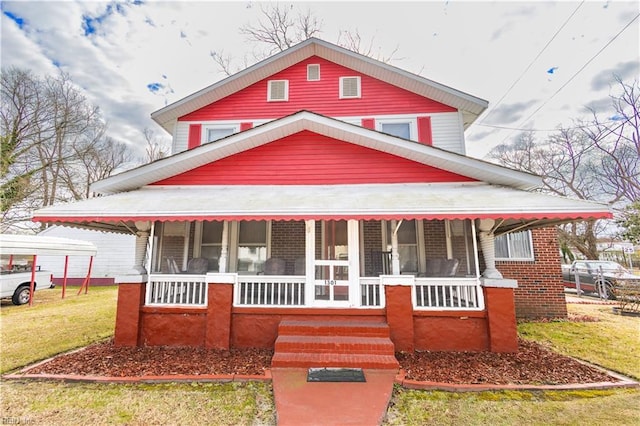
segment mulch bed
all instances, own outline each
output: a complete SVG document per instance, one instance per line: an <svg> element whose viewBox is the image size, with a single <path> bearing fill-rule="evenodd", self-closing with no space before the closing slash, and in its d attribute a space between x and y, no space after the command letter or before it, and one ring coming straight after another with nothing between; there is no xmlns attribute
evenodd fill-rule
<svg viewBox="0 0 640 426"><path fill-rule="evenodd" d="M82 350L59 356L29 370L29 374L57 374L120 377L178 375L261 375L269 368L273 351L264 349L222 350L209 350L201 348L173 347L116 347L110 341L91 345ZM551 351L536 343L520 340L520 352L513 354L458 352L420 352L395 354L406 374L406 379L457 384L571 384L618 381L601 371Z"/></svg>

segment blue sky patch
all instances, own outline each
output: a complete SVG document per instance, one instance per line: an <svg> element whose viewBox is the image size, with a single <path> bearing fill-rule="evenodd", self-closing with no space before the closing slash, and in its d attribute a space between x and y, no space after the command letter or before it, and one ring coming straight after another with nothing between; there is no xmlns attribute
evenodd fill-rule
<svg viewBox="0 0 640 426"><path fill-rule="evenodd" d="M17 15L11 12L7 11L3 11L3 14L17 24L20 29L23 29L25 23L24 19Z"/></svg>
<svg viewBox="0 0 640 426"><path fill-rule="evenodd" d="M160 83L156 82L155 83L151 83L147 84L147 88L150 92L154 93L158 93L160 90L164 88L164 85Z"/></svg>

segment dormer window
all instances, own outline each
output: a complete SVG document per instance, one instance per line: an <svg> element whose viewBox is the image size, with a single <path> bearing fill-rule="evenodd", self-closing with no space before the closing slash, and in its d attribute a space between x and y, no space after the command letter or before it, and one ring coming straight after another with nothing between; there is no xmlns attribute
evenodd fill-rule
<svg viewBox="0 0 640 426"><path fill-rule="evenodd" d="M269 80L268 83L268 87L267 100L271 102L272 101L288 101L288 80Z"/></svg>
<svg viewBox="0 0 640 426"><path fill-rule="evenodd" d="M340 77L340 92L339 96L341 99L346 98L361 98L361 82L359 76L354 76L352 77Z"/></svg>
<svg viewBox="0 0 640 426"><path fill-rule="evenodd" d="M319 81L320 79L320 65L318 64L311 64L307 65L307 80L310 81Z"/></svg>

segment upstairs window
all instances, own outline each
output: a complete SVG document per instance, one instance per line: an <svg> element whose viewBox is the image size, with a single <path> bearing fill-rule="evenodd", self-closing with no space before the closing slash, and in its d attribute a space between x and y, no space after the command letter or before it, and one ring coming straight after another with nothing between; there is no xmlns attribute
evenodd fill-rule
<svg viewBox="0 0 640 426"><path fill-rule="evenodd" d="M376 129L379 131L408 140L416 140L417 130L416 121L412 119L402 119L390 119L378 120Z"/></svg>
<svg viewBox="0 0 640 426"><path fill-rule="evenodd" d="M214 126L206 126L203 133L205 138L204 143L212 142L228 136L238 132L239 131L238 126L230 125L216 125Z"/></svg>
<svg viewBox="0 0 640 426"><path fill-rule="evenodd" d="M307 80L310 81L319 81L320 79L320 65L318 64L309 64L307 67Z"/></svg>
<svg viewBox="0 0 640 426"><path fill-rule="evenodd" d="M495 238L495 256L497 260L521 260L530 261L534 260L531 232L529 231L522 231L520 232L514 232L501 235Z"/></svg>
<svg viewBox="0 0 640 426"><path fill-rule="evenodd" d="M346 98L361 98L361 81L359 76L355 76L353 77L340 77L340 92L339 96L341 99Z"/></svg>
<svg viewBox="0 0 640 426"><path fill-rule="evenodd" d="M288 101L288 80L272 80L268 82L268 87L267 100L271 102L272 101Z"/></svg>

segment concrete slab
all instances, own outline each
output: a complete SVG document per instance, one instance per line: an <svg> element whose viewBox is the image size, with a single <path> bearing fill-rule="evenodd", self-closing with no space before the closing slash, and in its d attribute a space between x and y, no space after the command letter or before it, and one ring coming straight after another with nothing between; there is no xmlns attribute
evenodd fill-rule
<svg viewBox="0 0 640 426"><path fill-rule="evenodd" d="M271 370L278 423L281 426L293 425L304 426L359 425L357 426L379 425L383 420L392 394L394 381L397 371L392 369L381 370L369 369L364 370L366 382L307 382L307 368L275 368Z"/></svg>

